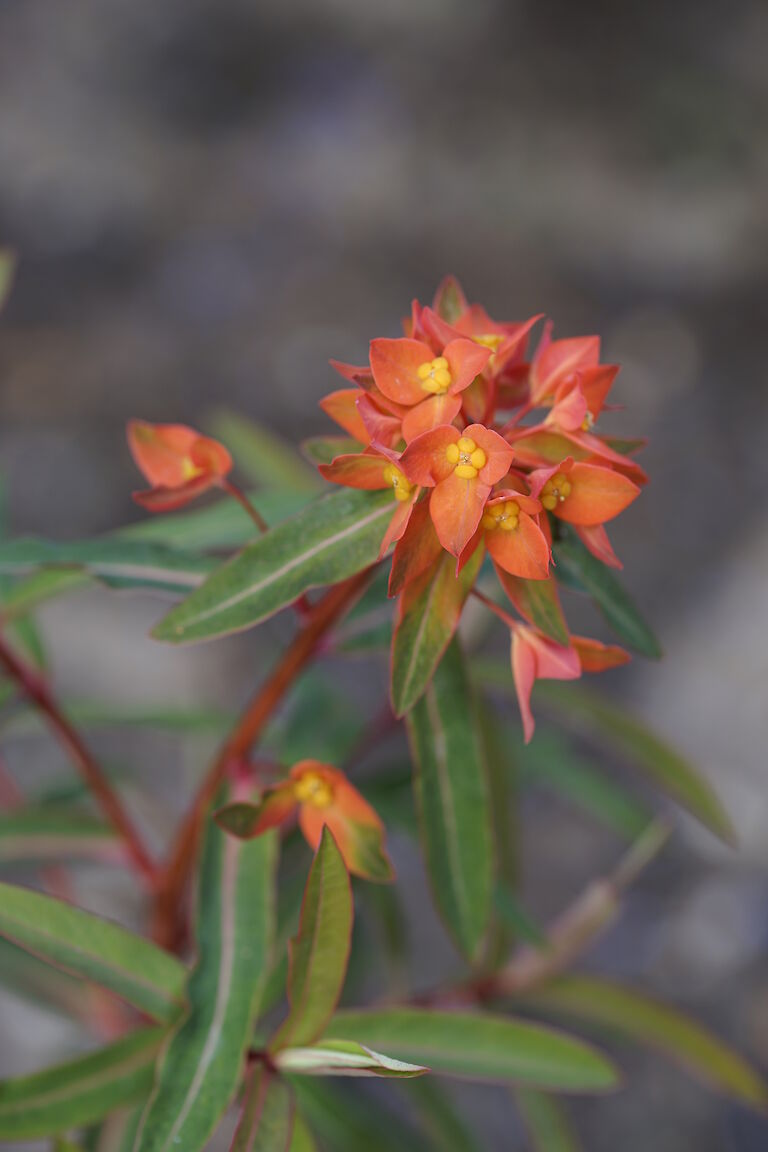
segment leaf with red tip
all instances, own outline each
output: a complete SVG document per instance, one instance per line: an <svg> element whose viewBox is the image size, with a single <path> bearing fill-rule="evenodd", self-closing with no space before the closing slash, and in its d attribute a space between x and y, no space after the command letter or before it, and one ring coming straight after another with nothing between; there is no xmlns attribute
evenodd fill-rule
<svg viewBox="0 0 768 1152"><path fill-rule="evenodd" d="M572 636L571 641L572 646L576 649L583 672L598 672L623 665L630 661L631 657L624 649L614 645L606 645L596 640L586 637Z"/></svg>
<svg viewBox="0 0 768 1152"><path fill-rule="evenodd" d="M442 547L432 524L428 498L416 504L412 511L410 520L406 529L394 549L388 592L390 597L396 596L413 580L438 560Z"/></svg>
<svg viewBox="0 0 768 1152"><path fill-rule="evenodd" d="M523 618L556 643L566 647L570 641L570 635L560 602L555 581L551 578L545 581L537 580L533 581L520 579L497 567L496 572L501 584L515 608Z"/></svg>
<svg viewBox="0 0 768 1152"><path fill-rule="evenodd" d="M243 801L234 802L219 809L215 814L215 821L223 830L241 840L249 840L279 826L293 813L297 806L292 786L286 783L266 790L258 803L251 803Z"/></svg>

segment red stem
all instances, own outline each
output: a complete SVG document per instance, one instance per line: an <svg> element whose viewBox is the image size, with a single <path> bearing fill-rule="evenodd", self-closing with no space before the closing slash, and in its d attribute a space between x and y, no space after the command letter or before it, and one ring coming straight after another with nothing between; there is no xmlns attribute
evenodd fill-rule
<svg viewBox="0 0 768 1152"><path fill-rule="evenodd" d="M241 505L258 528L260 532L265 533L269 530L269 526L259 512L251 502L243 491L233 482L228 479L222 479L221 483L221 487Z"/></svg>

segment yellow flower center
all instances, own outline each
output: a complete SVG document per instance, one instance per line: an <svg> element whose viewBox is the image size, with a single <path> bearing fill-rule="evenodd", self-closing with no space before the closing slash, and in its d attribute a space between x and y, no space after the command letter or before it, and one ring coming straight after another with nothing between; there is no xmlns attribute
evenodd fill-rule
<svg viewBox="0 0 768 1152"><path fill-rule="evenodd" d="M417 370L417 375L424 390L433 394L444 394L453 382L449 367L448 361L445 357L441 356L430 361L422 363Z"/></svg>
<svg viewBox="0 0 768 1152"><path fill-rule="evenodd" d="M191 480L202 473L203 469L196 465L190 457L184 457L181 464L182 472L182 476L185 481Z"/></svg>
<svg viewBox="0 0 768 1152"><path fill-rule="evenodd" d="M331 785L316 772L305 772L294 784L294 794L297 801L318 808L326 808L333 802L333 790Z"/></svg>
<svg viewBox="0 0 768 1152"><path fill-rule="evenodd" d="M458 441L449 445L446 450L446 456L449 462L455 465L455 474L463 479L473 479L477 476L480 469L485 466L487 460L486 453L476 445L475 441L467 437L461 437Z"/></svg>
<svg viewBox="0 0 768 1152"><path fill-rule="evenodd" d="M570 495L572 488L571 484L563 473L557 473L545 483L541 493L541 502L545 509L552 511Z"/></svg>
<svg viewBox="0 0 768 1152"><path fill-rule="evenodd" d="M520 511L519 505L512 499L503 503L487 507L481 521L482 527L488 530L500 529L504 531L513 531L518 527Z"/></svg>
<svg viewBox="0 0 768 1152"><path fill-rule="evenodd" d="M496 352L504 339L504 334L490 334L475 335L473 338L475 342L480 344L485 347L489 348L492 352Z"/></svg>
<svg viewBox="0 0 768 1152"><path fill-rule="evenodd" d="M389 464L384 467L383 477L388 486L392 487L396 500L404 502L410 499L413 491L414 486L400 470L392 464Z"/></svg>
<svg viewBox="0 0 768 1152"><path fill-rule="evenodd" d="M594 418L591 412L588 409L581 424L581 430L587 432L591 431L594 426L595 422Z"/></svg>

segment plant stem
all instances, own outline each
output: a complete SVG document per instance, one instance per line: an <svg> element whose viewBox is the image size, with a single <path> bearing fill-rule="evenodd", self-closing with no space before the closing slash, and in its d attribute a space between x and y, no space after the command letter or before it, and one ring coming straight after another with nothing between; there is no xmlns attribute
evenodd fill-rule
<svg viewBox="0 0 768 1152"><path fill-rule="evenodd" d="M269 526L262 516L239 486L228 479L221 480L221 487L241 505L258 528L260 532L264 533L269 530Z"/></svg>
<svg viewBox="0 0 768 1152"><path fill-rule="evenodd" d="M201 830L208 810L232 763L237 763L247 754L289 689L316 653L326 633L353 604L369 579L369 569L330 589L310 610L305 623L281 658L267 682L262 685L217 754L201 785L172 847L162 882L157 891L153 927L155 938L167 947L176 947L179 942L179 914L184 888L196 853Z"/></svg>
<svg viewBox="0 0 768 1152"><path fill-rule="evenodd" d="M156 867L131 819L95 758L77 731L63 713L44 680L21 659L0 632L0 664L16 683L22 692L40 711L67 751L106 817L124 840L128 856L140 876L151 886L156 879Z"/></svg>

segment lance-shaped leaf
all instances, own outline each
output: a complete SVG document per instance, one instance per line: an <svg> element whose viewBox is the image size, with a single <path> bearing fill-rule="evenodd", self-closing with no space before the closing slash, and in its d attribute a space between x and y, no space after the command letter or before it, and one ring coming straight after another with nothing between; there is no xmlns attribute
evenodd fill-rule
<svg viewBox="0 0 768 1152"><path fill-rule="evenodd" d="M127 526L114 533L114 538L133 541L155 542L194 552L241 547L257 536L258 532L251 517L239 503L224 495L216 503L175 513L149 517ZM279 490L250 492L246 494L269 525L275 524L299 511L308 501L308 495Z"/></svg>
<svg viewBox="0 0 768 1152"><path fill-rule="evenodd" d="M35 1139L96 1123L109 1113L140 1101L151 1088L154 1065L162 1037L162 1030L153 1028L135 1032L105 1048L32 1075L0 1082L0 1140Z"/></svg>
<svg viewBox="0 0 768 1152"><path fill-rule="evenodd" d="M686 1068L689 1073L709 1087L744 1104L765 1111L768 1106L768 1086L746 1060L708 1030L683 1013L633 989L599 978L578 975L563 977L525 996L524 1003L533 1005L549 1014L563 1015L604 1028L611 1032L649 1046Z"/></svg>
<svg viewBox="0 0 768 1152"><path fill-rule="evenodd" d="M405 1149L409 1152L434 1152L430 1146L411 1125L403 1119L402 1110L389 1109L378 1095L362 1092L362 1084L347 1085L342 1081L297 1076L292 1078L300 1112L308 1121L321 1142L323 1148L337 1152L392 1152L393 1148Z"/></svg>
<svg viewBox="0 0 768 1152"><path fill-rule="evenodd" d="M0 573L15 575L42 569L66 570L81 569L111 586L121 588L147 588L183 594L199 586L216 563L210 558L176 550L160 544L122 539L112 536L84 542L56 543L34 538L26 538L0 544Z"/></svg>
<svg viewBox="0 0 768 1152"><path fill-rule="evenodd" d="M0 863L73 860L96 861L103 863L121 863L126 861L124 843L115 834L112 828L86 814L53 810L47 807L39 808L25 807L13 812L0 814Z"/></svg>
<svg viewBox="0 0 768 1152"><path fill-rule="evenodd" d="M731 845L737 839L732 823L710 784L686 759L630 714L587 689L570 684L565 692L562 685L546 682L539 685L540 696L558 715L574 722L607 743L625 757L628 763L640 769L663 792L682 806L715 834Z"/></svg>
<svg viewBox="0 0 768 1152"><path fill-rule="evenodd" d="M433 1152L483 1152L478 1139L457 1110L449 1087L431 1075L415 1079L404 1086L403 1094L417 1113L419 1124L429 1137Z"/></svg>
<svg viewBox="0 0 768 1152"><path fill-rule="evenodd" d="M423 847L435 903L448 930L469 960L476 958L489 924L493 870L493 834L482 742L477 731L472 696L460 648L454 640L423 697L408 716L408 732L415 769L414 781Z"/></svg>
<svg viewBox="0 0 768 1152"><path fill-rule="evenodd" d="M303 1075L360 1077L370 1076L389 1078L410 1078L422 1075L428 1071L426 1067L394 1059L377 1052L355 1041L338 1039L323 1041L312 1046L287 1048L278 1053L275 1058L275 1065L286 1073L297 1073Z"/></svg>
<svg viewBox="0 0 768 1152"><path fill-rule="evenodd" d="M215 413L211 423L211 434L227 446L238 468L252 483L262 488L315 493L322 487L322 481L317 472L309 468L294 447L280 438L274 431L237 413L226 410L220 410Z"/></svg>
<svg viewBox="0 0 768 1152"><path fill-rule="evenodd" d="M406 714L422 696L457 628L464 604L476 579L483 557L482 549L478 548L457 578L455 559L444 551L433 566L405 587L400 599L399 614L392 645L391 690L392 705L397 717Z"/></svg>
<svg viewBox="0 0 768 1152"><path fill-rule="evenodd" d="M326 825L308 877L303 903L298 934L291 943L290 971L288 984L289 1014L271 1041L270 1050L276 1052L284 1048L309 1045L322 1033L334 1011L344 984L349 955L353 914L352 898L349 877L341 855L331 832Z"/></svg>
<svg viewBox="0 0 768 1152"><path fill-rule="evenodd" d="M3 589L0 612L4 621L12 621L22 618L43 603L88 583L90 576L84 569L68 568L42 568L20 579L11 582L9 578L9 586Z"/></svg>
<svg viewBox="0 0 768 1152"><path fill-rule="evenodd" d="M662 653L658 641L614 572L589 552L573 530L562 524L560 537L554 544L555 573L559 581L590 595L612 629L621 640L640 654L653 659L659 659Z"/></svg>
<svg viewBox="0 0 768 1152"><path fill-rule="evenodd" d="M344 488L326 495L256 540L232 560L215 571L203 586L170 612L154 630L154 637L176 643L207 639L249 628L291 603L312 587L336 583L375 563L387 524L394 512L391 492L369 492Z"/></svg>
<svg viewBox="0 0 768 1152"><path fill-rule="evenodd" d="M316 1143L311 1132L302 1118L298 1113L294 1113L294 1121L292 1137L290 1147L290 1152L318 1152Z"/></svg>
<svg viewBox="0 0 768 1152"><path fill-rule="evenodd" d="M209 820L202 853L197 898L196 925L197 958L186 990L190 1007L166 1043L158 1067L155 1088L144 1113L134 1152L174 1152L178 1146L186 1152L197 1152L205 1146L239 1088L269 963L274 929L274 879L277 851L275 832L245 843L228 836Z"/></svg>
<svg viewBox="0 0 768 1152"><path fill-rule="evenodd" d="M585 1042L553 1029L513 1018L482 1013L447 1012L422 1009L342 1011L337 1013L327 1030L325 1038L352 1038L402 1059L428 1066L432 1072L461 1079L498 1083L521 1083L559 1092L602 1092L616 1086L617 1074L609 1060Z"/></svg>
<svg viewBox="0 0 768 1152"><path fill-rule="evenodd" d="M72 974L89 979L112 991L143 1012L162 1022L169 1021L178 1015L183 1003L183 988L187 973L181 962L152 943L112 923L59 900L21 887L0 883L0 935L49 963Z"/></svg>
<svg viewBox="0 0 768 1152"><path fill-rule="evenodd" d="M497 566L496 571L501 584L515 608L523 617L556 643L567 647L570 643L570 634L560 603L555 582L551 580L526 580L512 575Z"/></svg>
<svg viewBox="0 0 768 1152"><path fill-rule="evenodd" d="M294 1123L294 1102L292 1090L288 1082L275 1075L262 1064L253 1070L245 1093L241 1115L230 1152L290 1152Z"/></svg>
<svg viewBox="0 0 768 1152"><path fill-rule="evenodd" d="M529 1134L532 1147L536 1152L579 1152L579 1146L574 1135L567 1115L562 1105L551 1096L533 1089L519 1089L514 1093L518 1108Z"/></svg>

